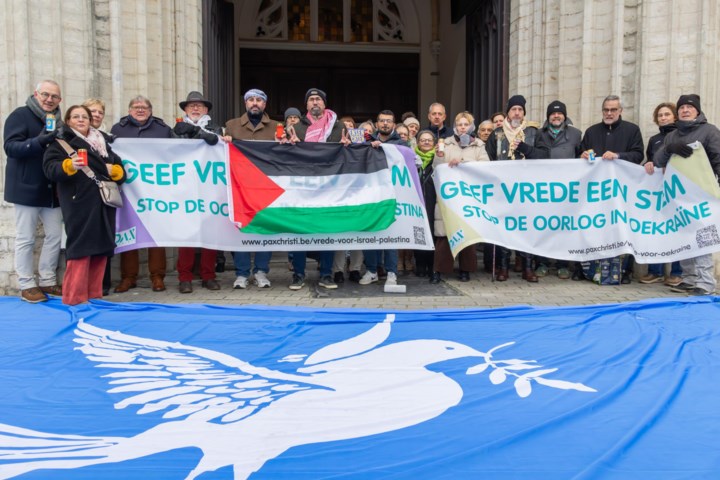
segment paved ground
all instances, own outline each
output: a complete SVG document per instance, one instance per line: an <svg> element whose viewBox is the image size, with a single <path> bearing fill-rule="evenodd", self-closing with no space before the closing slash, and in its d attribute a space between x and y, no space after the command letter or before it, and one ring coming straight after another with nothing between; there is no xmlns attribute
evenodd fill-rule
<svg viewBox="0 0 720 480"><path fill-rule="evenodd" d="M229 305L269 305L346 308L415 309L467 308L474 307L497 307L515 305L553 306L599 304L634 301L643 299L665 297L676 298L684 296L670 292L669 288L660 284L644 285L634 280L630 285L612 286L599 286L587 281L560 280L555 276L542 277L539 283L531 284L521 279L519 274L512 273L508 282L492 282L489 274L482 273L472 274L470 282L462 283L453 277L436 286L429 285L426 278L417 278L412 275L400 276L398 284L407 284L407 294L385 294L382 290L382 282L378 285L362 286L347 281L337 290L326 290L314 284L317 280L316 263L308 259L306 286L300 292L287 289L292 277L286 262L276 255L271 263L271 270L268 276L272 282L272 288L260 289L252 285L247 290L233 290L234 272L225 272L217 275L223 290L211 291L201 288L199 279L193 282L194 292L189 294L180 294L177 289L178 281L175 273L166 276L167 292L152 293L148 278L140 278L138 287L122 294L111 293L105 300L116 302L152 302L172 304L183 303L199 303Z"/></svg>

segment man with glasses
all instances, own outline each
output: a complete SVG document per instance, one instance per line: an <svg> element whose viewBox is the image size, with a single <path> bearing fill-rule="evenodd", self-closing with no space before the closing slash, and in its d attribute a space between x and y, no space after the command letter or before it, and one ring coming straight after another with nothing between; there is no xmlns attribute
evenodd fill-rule
<svg viewBox="0 0 720 480"><path fill-rule="evenodd" d="M635 124L622 119L623 108L620 98L614 95L610 95L605 98L602 104L602 122L589 127L585 132L581 144L581 158L589 159L589 150L593 150L597 158L610 161L617 160L624 160L640 165L644 158L644 147L641 133L639 127ZM631 284L632 270L632 256L626 255L623 261L621 284ZM581 279L578 274L577 279Z"/></svg>
<svg viewBox="0 0 720 480"><path fill-rule="evenodd" d="M119 138L172 138L172 132L169 126L164 123L162 119L152 116L152 104L147 97L140 95L133 98L129 103L128 116L122 117L119 122L112 127L111 133ZM139 250L132 250L121 253L121 281L115 289L115 293L123 293L137 286L137 278L139 271ZM165 291L164 279L166 270L166 256L165 249L161 247L148 248L148 265L153 292Z"/></svg>
<svg viewBox="0 0 720 480"><path fill-rule="evenodd" d="M377 282L380 277L378 270L379 265L383 262L384 256L384 266L387 273L385 285L397 285L398 250L394 249L388 250L364 250L363 254L366 267L366 271L363 277L359 281L359 285L367 285ZM376 121L376 133L372 138L371 145L375 148L379 148L382 143L405 145L405 143L400 137L395 130L395 120L394 113L389 110L382 110L378 115Z"/></svg>
<svg viewBox="0 0 720 480"><path fill-rule="evenodd" d="M210 145L216 145L221 137L226 141L231 141L231 137L222 137L222 127L214 124L209 114L213 106L211 102L203 97L202 93L192 90L187 96L185 101L179 102L179 107L183 112L182 121L177 122L173 129L175 136L182 139L201 139ZM178 289L180 293L185 294L192 293L193 269L195 265L195 247L179 247L176 266L179 282ZM216 278L215 269L218 251L200 247L199 271L201 279L201 286L209 290L220 290L221 286Z"/></svg>
<svg viewBox="0 0 720 480"><path fill-rule="evenodd" d="M62 99L59 85L54 80L43 80L37 85L33 94L26 100L26 104L14 110L7 118L4 129L4 149L7 156L4 196L5 201L15 205L15 267L22 300L32 303L47 301L46 294L61 296L63 291L58 284L56 275L62 234L62 219L57 198L55 184L45 177L43 169L43 156L46 148L54 139L61 122L60 103ZM44 239L38 265L39 278L37 282L34 271L33 251L36 239L36 227L39 219L43 223Z"/></svg>

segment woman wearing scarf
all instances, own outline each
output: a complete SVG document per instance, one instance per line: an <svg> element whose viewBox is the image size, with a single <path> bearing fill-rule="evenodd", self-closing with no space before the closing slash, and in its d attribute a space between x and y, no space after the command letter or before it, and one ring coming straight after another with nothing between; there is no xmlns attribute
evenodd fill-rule
<svg viewBox="0 0 720 480"><path fill-rule="evenodd" d="M421 189L425 203L430 228L432 233L434 225L436 197L436 193L432 177L433 171L433 162L436 152L435 135L429 130L421 130L417 136L417 145L413 148L417 157L417 163ZM427 276L431 275L433 271L434 251L430 250L414 250L415 266L415 275L421 277Z"/></svg>
<svg viewBox="0 0 720 480"><path fill-rule="evenodd" d="M113 181L121 185L127 178L120 159L109 147L109 136L90 126L91 112L86 106L76 105L68 109L64 118L65 125L58 132L58 139L66 142L75 151L82 149L87 150L87 167L76 154L71 157L59 141L54 141L45 152L43 166L46 176L58 184L58 194L67 236L66 253L67 262L62 295L63 304L76 305L95 298L102 298L102 282L107 260L113 254L115 247L115 208L105 204L102 200L98 186L84 171L92 171L98 180Z"/></svg>
<svg viewBox="0 0 720 480"><path fill-rule="evenodd" d="M485 144L473 135L475 128L473 116L468 112L462 112L455 117L454 128L454 135L445 139L445 151L436 155L434 161L434 167L447 163L452 169L463 163L482 161L491 161L485 149ZM449 274L453 272L454 262L446 232L444 223L438 204L435 208L435 226L434 230L435 242L434 272L431 279L431 283L436 284L440 282L442 274ZM470 280L469 273L477 271L477 258L475 245L471 245L463 249L458 255L459 263L459 280L465 282Z"/></svg>

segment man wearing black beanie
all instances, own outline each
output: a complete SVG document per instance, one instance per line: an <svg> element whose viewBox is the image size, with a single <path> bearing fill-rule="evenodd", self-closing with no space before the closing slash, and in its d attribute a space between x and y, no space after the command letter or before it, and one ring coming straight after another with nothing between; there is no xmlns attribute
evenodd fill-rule
<svg viewBox="0 0 720 480"><path fill-rule="evenodd" d="M676 123L677 129L666 136L663 145L655 154L652 162L657 166L664 169L670 160L681 162L683 158L689 158L693 153L693 148L688 145L697 142L701 143L707 155L711 167L717 179L720 175L720 130L714 125L708 123L706 117L702 112L699 95L694 94L680 96L677 103L678 120ZM671 288L672 291L696 296L701 295L712 295L716 288L715 272L712 254L705 254L697 257L679 261L683 271L681 284Z"/></svg>
<svg viewBox="0 0 720 480"><path fill-rule="evenodd" d="M555 100L548 105L546 119L544 124L538 134L535 143L535 147L540 147L549 151L549 158L558 159L577 158L581 155L581 150L580 146L582 134L578 129L572 126L572 122L567 117L567 109L565 104L558 100Z"/></svg>
<svg viewBox="0 0 720 480"><path fill-rule="evenodd" d="M525 111L526 99L521 95L514 95L508 99L506 114L502 127L497 128L489 137L485 146L491 161L502 160L520 160L549 158L549 151L543 146L536 146L537 128L528 124L525 118L526 110ZM496 277L497 281L506 281L508 277L508 266L510 253L505 247L497 247L499 263L499 267ZM530 283L539 281L532 266L533 256L523 252L517 252L522 258L522 278Z"/></svg>

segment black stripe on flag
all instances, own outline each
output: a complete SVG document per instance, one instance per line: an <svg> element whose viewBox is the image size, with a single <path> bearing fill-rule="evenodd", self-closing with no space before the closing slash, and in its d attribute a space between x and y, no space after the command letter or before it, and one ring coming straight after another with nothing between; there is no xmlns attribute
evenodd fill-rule
<svg viewBox="0 0 720 480"><path fill-rule="evenodd" d="M386 157L381 148L374 148L369 145L353 145L345 146L335 143L325 143L301 142L294 145L290 144L281 144L270 141L234 141L233 144L259 169L267 176L326 176L344 174L363 174L372 173L388 168Z"/></svg>

